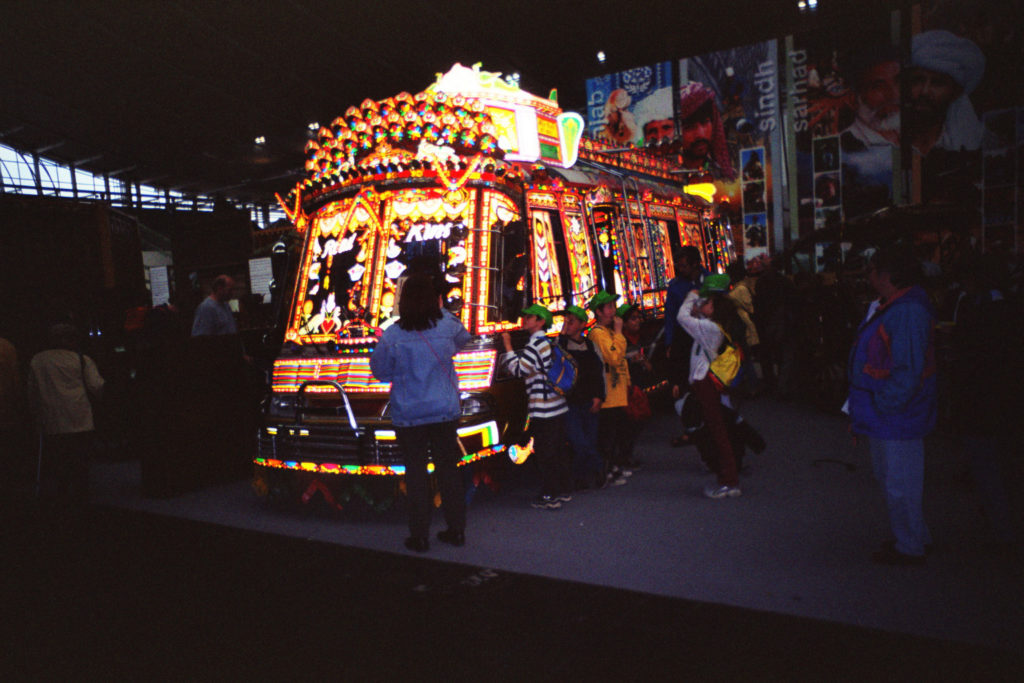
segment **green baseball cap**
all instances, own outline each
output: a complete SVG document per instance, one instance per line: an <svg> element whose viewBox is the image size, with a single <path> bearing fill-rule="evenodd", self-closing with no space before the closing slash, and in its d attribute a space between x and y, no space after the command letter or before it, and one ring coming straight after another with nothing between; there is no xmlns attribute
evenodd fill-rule
<svg viewBox="0 0 1024 683"><path fill-rule="evenodd" d="M616 309L616 316L625 319L626 315L632 310L636 308L634 304L628 303L624 303Z"/></svg>
<svg viewBox="0 0 1024 683"><path fill-rule="evenodd" d="M559 313L563 315L571 315L577 318L584 323L588 322L589 318L587 312L581 307L574 305L568 305L564 310Z"/></svg>
<svg viewBox="0 0 1024 683"><path fill-rule="evenodd" d="M521 311L521 316L532 315L538 316L545 321L545 328L551 325L553 321L553 315L550 310L538 303L534 303Z"/></svg>
<svg viewBox="0 0 1024 683"><path fill-rule="evenodd" d="M699 296L704 297L712 293L721 293L728 292L731 280L727 274L712 274L706 276L699 291Z"/></svg>
<svg viewBox="0 0 1024 683"><path fill-rule="evenodd" d="M591 310L595 310L599 307L609 303L614 303L616 300L616 296L603 289L592 297L588 304L588 308Z"/></svg>

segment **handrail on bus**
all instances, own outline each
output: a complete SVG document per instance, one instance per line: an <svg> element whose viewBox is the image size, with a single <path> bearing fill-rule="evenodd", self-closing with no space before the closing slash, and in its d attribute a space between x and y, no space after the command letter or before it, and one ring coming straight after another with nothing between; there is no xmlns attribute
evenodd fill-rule
<svg viewBox="0 0 1024 683"><path fill-rule="evenodd" d="M310 386L331 386L335 388L341 396L350 426L359 437L360 432L353 413L349 399L341 384L333 380L317 379L303 381L299 387L296 396L296 425L302 425L302 416L305 406L304 402L306 388Z"/></svg>

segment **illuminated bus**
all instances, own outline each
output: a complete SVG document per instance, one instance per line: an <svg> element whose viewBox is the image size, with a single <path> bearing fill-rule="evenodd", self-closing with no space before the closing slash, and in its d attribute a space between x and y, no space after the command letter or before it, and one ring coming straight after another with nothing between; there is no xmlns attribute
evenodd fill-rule
<svg viewBox="0 0 1024 683"><path fill-rule="evenodd" d="M405 473L389 411L389 385L372 376L369 361L380 330L394 321L403 280L416 262L434 263L449 288L444 303L475 338L455 359L463 408L458 428L465 467L503 452L519 463L528 455L525 394L521 380L496 376L496 332L516 330L519 311L536 301L556 311L570 304L582 305L602 287L642 306L652 316L660 316L668 283L673 276L672 248L692 243L707 252L711 205L682 193L668 163L637 150L614 150L580 137L585 123L578 114L562 111L554 100L532 95L490 73L456 65L426 90L351 107L307 144L306 175L281 202L304 239L280 355L274 362L270 393L264 404L255 464L257 491L309 495L319 490L329 500L347 475L399 476Z"/></svg>

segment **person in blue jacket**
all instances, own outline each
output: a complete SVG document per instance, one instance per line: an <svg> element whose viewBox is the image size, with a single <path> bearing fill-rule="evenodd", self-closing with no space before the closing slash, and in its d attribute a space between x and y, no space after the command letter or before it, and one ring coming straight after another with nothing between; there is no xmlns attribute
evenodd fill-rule
<svg viewBox="0 0 1024 683"><path fill-rule="evenodd" d="M874 472L884 489L894 541L887 541L871 558L877 563L893 565L924 564L925 550L932 542L922 509L924 474L924 437L936 426L937 398L934 334L935 319L927 292L916 284L921 268L909 253L897 247L887 247L876 252L871 259L867 274L869 283L880 296L859 329L851 352L848 373L850 389L849 408L853 433L868 437Z"/></svg>
<svg viewBox="0 0 1024 683"><path fill-rule="evenodd" d="M706 274L702 266L700 252L697 247L691 245L675 249L672 254L676 275L669 283L666 295L663 342L665 347L666 356L672 359L680 368L677 372L681 380L680 384L684 385L688 374L688 366L682 367L687 363L693 340L679 325L676 319L679 310L690 291L698 288Z"/></svg>
<svg viewBox="0 0 1024 683"><path fill-rule="evenodd" d="M665 302L664 330L662 340L668 365L668 378L673 398L677 399L687 392L689 369L689 359L694 339L679 324L677 320L678 311L689 293L700 286L706 273L702 266L700 250L696 246L689 245L673 249L673 262L676 276L669 282ZM685 433L672 439L671 444L676 447L685 445L690 441Z"/></svg>
<svg viewBox="0 0 1024 683"><path fill-rule="evenodd" d="M428 461L433 460L447 529L436 534L440 541L460 547L465 543L465 496L463 483L456 467L462 455L457 433L457 423L461 410L458 385L453 356L471 340L471 335L452 314L442 309L434 278L425 272L408 276L402 287L398 305L400 319L384 331L370 359L371 370L377 379L391 382L390 407L392 420L405 462L410 535L405 542L406 548L418 552L428 551L431 508Z"/></svg>

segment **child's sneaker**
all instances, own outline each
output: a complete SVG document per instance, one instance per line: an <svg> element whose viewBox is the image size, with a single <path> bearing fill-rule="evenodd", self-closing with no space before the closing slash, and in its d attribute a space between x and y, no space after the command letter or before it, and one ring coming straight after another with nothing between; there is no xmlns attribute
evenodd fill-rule
<svg viewBox="0 0 1024 683"><path fill-rule="evenodd" d="M704 487L704 495L709 498L715 499L719 499L727 497L738 497L743 494L738 486L721 485L713 482Z"/></svg>
<svg viewBox="0 0 1024 683"><path fill-rule="evenodd" d="M611 467L611 472L616 478L621 477L630 478L634 473L632 469L627 468L617 465Z"/></svg>
<svg viewBox="0 0 1024 683"><path fill-rule="evenodd" d="M606 480L608 486L619 486L627 484L628 480L624 474L616 469L613 469L608 472Z"/></svg>

